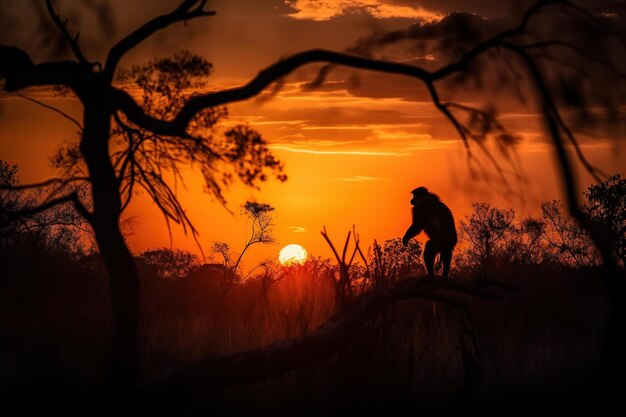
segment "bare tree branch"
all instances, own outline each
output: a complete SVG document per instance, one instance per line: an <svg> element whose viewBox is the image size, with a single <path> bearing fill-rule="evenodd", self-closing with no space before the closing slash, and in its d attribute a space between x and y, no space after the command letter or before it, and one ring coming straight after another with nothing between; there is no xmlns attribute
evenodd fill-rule
<svg viewBox="0 0 626 417"><path fill-rule="evenodd" d="M62 21L60 17L56 12L52 4L52 0L45 0L46 7L50 16L65 38L66 39L74 54L81 64L87 65L91 65L82 52L79 46L78 41L80 34L78 31L74 38L72 37L67 28L68 20Z"/></svg>
<svg viewBox="0 0 626 417"><path fill-rule="evenodd" d="M63 61L49 62L35 65L29 55L21 49L14 46L0 45L0 79L5 79L4 90L8 92L14 92L29 87L40 86L63 85L71 88L75 92L80 91L79 85L85 82L85 74L80 63L73 61Z"/></svg>
<svg viewBox="0 0 626 417"><path fill-rule="evenodd" d="M32 102L38 105L57 113L77 126L82 133L83 128L82 124L75 119L56 107L46 104L38 100L20 93L14 93L18 96L22 98Z"/></svg>
<svg viewBox="0 0 626 417"><path fill-rule="evenodd" d="M17 218L31 216L53 208L59 205L67 203L72 203L78 212L89 221L91 217L91 213L87 209L80 200L76 191L69 194L55 199L53 199L48 201L43 204L33 207L15 210L2 211L10 218Z"/></svg>
<svg viewBox="0 0 626 417"><path fill-rule="evenodd" d="M255 96L272 83L282 78L301 66L312 63L321 62L336 64L348 67L380 72L404 75L420 80L427 84L443 79L455 73L467 71L471 62L484 53L498 47L505 39L524 34L530 18L547 6L566 3L561 0L548 0L539 2L528 9L517 27L503 32L483 42L467 52L458 60L432 72L413 65L318 49L301 52L277 62L263 70L254 78L243 86L191 97L173 120L167 121L156 119L146 114L128 93L114 88L110 92L118 109L125 113L132 122L156 133L173 136L187 137L186 128L195 115L203 109L244 100Z"/></svg>
<svg viewBox="0 0 626 417"><path fill-rule="evenodd" d="M191 363L169 377L156 388L154 392L189 392L188 387L206 387L210 389L221 389L231 386L242 385L267 380L281 375L291 370L320 361L329 356L350 341L352 335L363 323L377 314L390 305L403 300L419 298L443 302L452 306L464 309L466 304L440 293L441 291L502 302L502 296L484 291L482 287L486 285L493 285L494 282L446 280L428 277L412 277L395 283L390 286L364 295L354 304L310 334L302 337L281 341L260 349L256 349L224 356L204 358Z"/></svg>
<svg viewBox="0 0 626 417"><path fill-rule="evenodd" d="M50 185L57 184L64 186L69 184L73 182L90 181L89 177L73 177L71 178L53 178L37 183L14 185L4 185L0 184L0 190L18 191L36 188L42 188Z"/></svg>
<svg viewBox="0 0 626 417"><path fill-rule="evenodd" d="M338 263L342 264L342 259L339 255L328 235L326 229L325 225L322 230L321 233L322 235L329 245L334 254L336 259Z"/></svg>
<svg viewBox="0 0 626 417"><path fill-rule="evenodd" d="M114 46L110 50L105 63L104 71L108 79L112 81L116 69L119 62L124 55L154 33L175 23L201 17L214 15L215 11L207 11L203 9L206 4L206 0L184 0L176 9L169 13L157 17L149 21L121 40Z"/></svg>
<svg viewBox="0 0 626 417"><path fill-rule="evenodd" d="M562 41L545 41L543 42L538 42L520 45L524 49L528 50L533 49L543 49L547 47L560 47L572 50L583 57L599 64L610 70L618 77L626 81L626 74L609 61L588 52L571 43Z"/></svg>
<svg viewBox="0 0 626 417"><path fill-rule="evenodd" d="M566 198L569 212L590 235L594 243L601 253L605 266L608 270L608 287L614 291L623 287L624 281L617 270L617 264L610 246L610 242L603 238L602 234L587 215L581 210L578 199L578 186L575 174L566 151L561 131L564 131L570 140L575 139L560 116L556 105L552 99L548 88L539 69L530 56L522 47L508 43L502 45L519 55L522 59L539 93L537 98L543 114L546 127L551 136L561 170L562 178L566 194Z"/></svg>
<svg viewBox="0 0 626 417"><path fill-rule="evenodd" d="M431 79L431 74L424 69L405 64L378 60L325 50L310 50L292 56L276 63L262 71L253 79L244 86L208 94L192 96L182 108L176 117L170 121L159 120L145 114L143 110L128 93L114 88L111 93L118 109L125 113L132 122L156 133L172 136L187 137L186 127L199 111L207 108L244 100L257 95L273 82L287 75L297 68L310 63L319 62L331 62L350 67L407 75L420 79Z"/></svg>

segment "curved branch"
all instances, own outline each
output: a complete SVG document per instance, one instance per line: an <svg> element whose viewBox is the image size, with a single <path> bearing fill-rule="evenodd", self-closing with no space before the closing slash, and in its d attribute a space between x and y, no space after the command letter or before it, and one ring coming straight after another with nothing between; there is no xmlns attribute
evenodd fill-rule
<svg viewBox="0 0 626 417"><path fill-rule="evenodd" d="M428 277L412 277L395 283L388 287L364 295L355 303L308 335L274 343L264 348L251 350L219 357L201 359L193 362L169 377L152 392L184 392L190 387L207 387L211 389L221 389L231 386L248 384L274 378L294 369L321 361L349 342L353 333L367 320L373 317L391 304L407 299L418 298L440 301L459 308L465 308L465 304L451 297L449 293L472 296L502 302L504 297L483 290L484 286L494 286L494 281L485 282L481 280L472 282Z"/></svg>
<svg viewBox="0 0 626 417"><path fill-rule="evenodd" d="M185 103L176 117L171 121L160 120L146 114L129 94L118 89L112 88L111 97L117 108L126 114L133 123L157 133L172 136L187 137L186 128L195 115L204 109L244 100L256 96L271 84L289 74L300 67L311 63L322 62L360 69L408 76L429 83L443 79L455 73L467 71L470 63L479 56L493 48L498 47L504 39L520 35L524 33L531 17L547 6L566 3L561 0L547 0L539 2L528 9L517 27L494 36L465 53L459 60L432 72L416 66L403 63L382 60L339 52L317 49L301 52L279 61L259 72L257 76L243 86L211 93L193 96ZM156 18L171 21L176 12ZM151 26L150 22L145 26Z"/></svg>
<svg viewBox="0 0 626 417"><path fill-rule="evenodd" d="M427 82L426 85L430 95L432 101L435 106L452 124L463 141L465 147L469 150L469 143L465 126L449 111L449 106L441 102L439 95L433 83L431 82Z"/></svg>
<svg viewBox="0 0 626 417"><path fill-rule="evenodd" d="M617 264L612 252L609 241L603 237L601 233L588 216L582 211L578 201L578 189L574 171L566 151L564 142L561 132L563 131L571 142L574 137L561 118L556 105L552 99L548 88L539 69L534 62L531 56L522 48L513 44L504 43L503 46L520 56L539 93L537 98L547 129L550 133L556 153L557 159L561 169L569 213L574 217L584 230L588 231L594 243L600 252L609 274L607 274L609 289L624 288L624 280L617 271Z"/></svg>
<svg viewBox="0 0 626 417"><path fill-rule="evenodd" d="M22 98L32 102L38 105L57 113L77 126L82 133L83 128L82 124L75 119L56 107L46 104L36 99L32 98L20 93L16 93L16 95Z"/></svg>
<svg viewBox="0 0 626 417"><path fill-rule="evenodd" d="M67 185L73 182L86 181L90 181L90 177L73 177L68 179L58 178L53 178L37 183L26 184L20 185L0 185L0 190L19 191L36 188L40 188L48 186L54 184L59 184L63 186Z"/></svg>
<svg viewBox="0 0 626 417"><path fill-rule="evenodd" d="M81 84L84 84L84 73L80 63L73 61L63 61L49 62L35 65L30 57L26 52L19 48L14 46L0 45L0 80L5 79L4 90L8 92L13 92L30 87L40 86L63 85L69 87L76 92Z"/></svg>
<svg viewBox="0 0 626 417"><path fill-rule="evenodd" d="M539 69L523 46L519 46L511 43L503 42L502 47L512 51L522 58L527 67L532 78L535 83L543 101L543 105L547 106L551 118L556 125L557 131L561 129L573 148L579 160L596 181L601 182L604 173L588 161L573 133L567 125L561 115L556 104L552 98L548 87L544 81ZM557 138L553 135L553 141L558 153L560 152L558 148L559 144ZM569 191L570 184L565 184ZM552 134L552 129L548 129ZM566 167L562 166L564 171ZM548 113L544 112L544 116Z"/></svg>
<svg viewBox="0 0 626 417"><path fill-rule="evenodd" d="M526 50L533 49L539 49L547 47L560 47L568 49L578 54L582 57L588 59L597 63L612 71L615 75L623 80L626 80L626 73L623 72L609 61L586 51L569 42L561 41L545 41L541 42L519 45Z"/></svg>
<svg viewBox="0 0 626 417"><path fill-rule="evenodd" d="M214 15L215 11L205 11L206 0L184 0L176 9L169 13L157 17L149 21L121 40L111 48L105 62L104 72L109 80L113 79L115 71L119 62L124 55L154 33L175 23L201 17Z"/></svg>
<svg viewBox="0 0 626 417"><path fill-rule="evenodd" d="M350 55L343 53L325 50L316 49L298 53L273 64L261 72L249 82L243 86L207 94L192 96L182 108L176 117L170 121L160 120L146 114L143 110L128 93L115 88L111 90L112 99L118 109L125 113L133 123L156 133L171 136L188 137L186 130L187 126L197 113L207 108L240 101L256 96L273 82L289 74L298 68L307 64L318 62L330 62L350 67L382 72L405 75L424 80L432 80L432 74L421 68L406 64Z"/></svg>
<svg viewBox="0 0 626 417"><path fill-rule="evenodd" d="M339 255L328 235L326 229L325 225L322 230L321 233L322 235L329 245L334 254L337 261L340 265L342 264L342 260Z"/></svg>
<svg viewBox="0 0 626 417"><path fill-rule="evenodd" d="M73 192L65 196L50 200L45 203L38 206L24 209L3 211L2 212L10 218L16 219L22 217L32 216L53 208L59 205L71 202L79 213L87 220L89 221L91 217L91 213L87 209L80 200L77 193Z"/></svg>

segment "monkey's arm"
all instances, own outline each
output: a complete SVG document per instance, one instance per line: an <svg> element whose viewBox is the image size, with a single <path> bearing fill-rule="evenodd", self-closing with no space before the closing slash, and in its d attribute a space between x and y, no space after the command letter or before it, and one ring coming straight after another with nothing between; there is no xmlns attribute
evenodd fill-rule
<svg viewBox="0 0 626 417"><path fill-rule="evenodd" d="M403 246L407 247L410 239L418 235L423 229L422 227L414 223L409 227L404 236L402 240Z"/></svg>

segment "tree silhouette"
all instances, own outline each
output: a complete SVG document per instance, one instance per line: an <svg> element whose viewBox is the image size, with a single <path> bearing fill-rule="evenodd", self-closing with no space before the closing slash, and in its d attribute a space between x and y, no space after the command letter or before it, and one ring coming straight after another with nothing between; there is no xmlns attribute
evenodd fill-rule
<svg viewBox="0 0 626 417"><path fill-rule="evenodd" d="M352 231L348 232L342 251L340 256L338 251L329 236L324 225L321 234L331 249L334 256L337 262L339 277L335 277L334 272L332 275L332 280L335 287L335 308L336 312L342 312L353 300L353 284L350 275L350 270L357 255L357 253L367 266L366 258L360 248L360 240L358 235L354 226ZM350 241L351 235L354 241L354 247L349 254L348 250L350 245Z"/></svg>
<svg viewBox="0 0 626 417"><path fill-rule="evenodd" d="M587 233L570 217L564 211L563 203L557 200L542 203L542 218L546 228L545 238L547 242L548 249L555 253L554 257L567 265L571 265L579 268L593 265L599 261L597 251L593 246Z"/></svg>
<svg viewBox="0 0 626 417"><path fill-rule="evenodd" d="M274 219L272 213L275 209L269 204L247 201L243 207L243 212L251 223L250 228L250 235L245 245L233 266L233 275L235 275L244 256L249 248L256 244L269 244L275 241L272 228Z"/></svg>
<svg viewBox="0 0 626 417"><path fill-rule="evenodd" d="M80 48L77 36L70 35L67 26L56 13L51 0L47 0L46 5L51 18L66 39L74 54L76 61L55 61L34 65L26 52L14 46L0 46L0 76L8 93L35 86L56 86L74 94L83 104L83 122L74 121L80 128L79 143L62 145L52 161L64 171L65 177L20 187L25 188L53 187L45 203L10 211L10 216L33 215L70 202L91 226L109 275L113 321L112 326L109 388L113 397L122 400L131 398L138 386L138 325L139 283L135 264L120 229L120 216L131 200L135 188L142 187L158 206L168 223L172 221L181 225L196 236L196 232L166 177L168 173L180 179L178 168L181 164L194 163L202 172L207 190L223 203L221 189L237 177L247 185L256 186L267 179L267 171L273 171L281 181L287 178L282 173L282 166L269 151L263 138L247 126L236 126L218 135L211 129L225 112L221 107L198 109L182 131L158 131L137 123L121 110L122 102L129 99L145 114L156 120L166 120L181 111L191 98L190 89L199 85L210 72L210 64L202 58L183 52L170 59L156 59L144 65L118 71L118 65L124 55L153 33L174 23L215 14L204 9L205 1L184 1L173 11L148 22L111 47L104 65L89 61ZM141 92L139 103L129 93L113 84L117 80L134 82ZM91 191L86 203L76 191L65 191L69 184L86 183ZM5 189L18 189L9 185Z"/></svg>
<svg viewBox="0 0 626 417"><path fill-rule="evenodd" d="M66 207L54 207L47 211L21 216L14 216L10 213L44 203L49 194L40 189L23 189L19 183L18 172L18 167L0 160L0 248L9 248L21 241L28 240L37 241L52 250L59 251L65 251L75 256L85 255L91 252L93 248L92 236L87 223L77 212ZM9 189L17 189L24 191L16 194Z"/></svg>
<svg viewBox="0 0 626 417"><path fill-rule="evenodd" d="M200 265L198 257L192 253L176 249L160 248L145 251L138 255L138 260L153 266L157 269L157 273L160 278L173 280L185 278L188 274L197 269Z"/></svg>
<svg viewBox="0 0 626 417"><path fill-rule="evenodd" d="M496 268L492 267L495 261L507 256L510 252L509 246L516 233L515 218L515 213L513 209L502 209L494 207L487 203L473 203L473 213L465 219L460 221L459 228L462 240L467 241L470 245L464 254L466 267L479 267L483 272L493 272Z"/></svg>
<svg viewBox="0 0 626 417"><path fill-rule="evenodd" d="M143 186L167 218L195 231L163 175L163 169L175 172L179 162L195 162L201 169L208 189L220 199L219 191L233 176L221 177L220 161L230 165L247 185L256 185L266 178L265 170L274 172L282 180L281 165L268 152L263 139L247 127L234 128L214 142L211 129L219 119L221 106L253 97L302 65L317 62L407 76L423 83L435 107L452 123L471 155L473 143L483 149L486 139L493 138L504 153L517 138L508 133L491 108L477 108L441 99L441 83L467 79L505 62L514 83L529 91L535 110L539 112L560 166L569 212L589 233L602 254L607 271L606 282L614 301L607 336L604 369L613 373L625 369L619 336L625 315L620 298L624 292L624 280L617 271L612 246L580 207L577 182L566 146L572 145L579 160L599 179L600 173L586 161L576 139L572 124L592 116L592 108L600 102L613 116L623 92L625 74L623 68L624 36L610 8L590 11L567 0L542 0L532 4L511 28L492 26L486 31L478 30L469 15L453 14L438 26L423 22L397 36L369 39L369 43L346 53L315 49L290 55L265 69L244 86L216 92L193 94L165 86L167 82L192 79L206 75L210 67L203 60L185 53L172 60L158 60L120 75L132 77L143 90L142 101L114 83L123 57L152 34L173 24L216 14L205 9L206 0L184 0L174 10L150 20L112 46L103 64L91 61L53 8L51 0L45 1L50 15L74 54L74 60L34 63L27 52L14 46L0 45L0 75L6 92L17 92L34 86L60 86L68 89L79 98L84 108L80 143L60 158L75 157L84 161L85 181L90 187L90 209L75 190L48 200L43 204L14 211L11 215L39 213L61 204L71 204L90 223L109 274L113 320L110 389L113 396L124 399L136 392L138 355L137 350L139 289L136 269L119 227L120 215L131 199L133 187ZM313 337L258 352L197 362L176 377L208 377L212 381L219 377L231 383L250 382L278 374L307 362L297 356L298 351L309 360L331 353L344 338L336 336L390 302L421 294L408 284L398 285L346 311L346 320L329 324ZM371 57L367 46L403 38L408 39L434 39L447 62L433 69ZM425 285L449 286L461 291L476 292L453 282L445 284L429 282ZM77 176L34 185L67 185L67 181L79 181ZM160 100L171 101L165 113L153 105ZM572 120L563 115L574 108L581 117ZM324 70L313 84L324 82ZM309 354L316 345L324 348Z"/></svg>
<svg viewBox="0 0 626 417"><path fill-rule="evenodd" d="M226 291L230 289L232 284L237 280L243 280L249 276L253 271L265 263L262 263L256 266L243 276L237 278L237 272L245 254L251 247L257 244L270 244L275 242L272 229L274 218L272 212L276 209L269 204L247 201L242 207L242 212L250 223L250 233L242 250L237 257L231 252L229 243L217 241L212 243L212 252L221 256L223 261L224 269L224 279L227 284Z"/></svg>
<svg viewBox="0 0 626 417"><path fill-rule="evenodd" d="M530 217L526 217L520 221L518 229L518 235L516 245L516 259L523 264L539 264L553 259L546 246L544 235L546 231L546 224L540 219Z"/></svg>
<svg viewBox="0 0 626 417"><path fill-rule="evenodd" d="M585 210L589 212L590 217L604 227L607 238L612 244L615 255L622 263L622 265L626 265L626 179L622 178L620 174L613 174L600 184L591 185L584 193L587 199Z"/></svg>

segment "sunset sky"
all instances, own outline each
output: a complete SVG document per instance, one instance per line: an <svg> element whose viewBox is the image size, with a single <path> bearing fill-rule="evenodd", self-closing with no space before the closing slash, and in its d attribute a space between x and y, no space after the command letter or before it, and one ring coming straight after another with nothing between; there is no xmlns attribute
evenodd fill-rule
<svg viewBox="0 0 626 417"><path fill-rule="evenodd" d="M202 178L191 166L185 173L186 190L180 189L180 199L200 233L200 243L208 256L212 241L225 241L237 252L243 247L249 225L240 214L241 206L247 199L274 205L276 245L252 248L245 263L247 269L266 257L277 257L280 249L291 242L304 246L310 255L332 256L319 232L325 226L338 245L354 223L365 249L376 239L380 241L402 236L409 224L410 190L425 185L453 209L457 222L470 212L472 202L487 201L500 206L515 206L520 216L536 214L541 201L562 197L560 178L548 143L533 107L514 103L515 90L486 87L486 91L452 91L461 102L477 104L492 102L502 109L501 120L524 139L515 149L521 168L512 166L494 150L505 169L525 176L522 184L508 174L511 191L504 188L491 168L492 182L471 177L464 147L451 126L431 104L421 83L404 77L335 69L326 85L311 91L304 84L314 78L320 65L310 65L290 75L275 95L230 105L225 126L246 123L263 134L275 154L285 163L288 182L269 181L258 191L237 184L225 192L231 214L212 197L202 192ZM292 53L312 48L345 51L367 34L407 27L420 19L436 22L455 10L469 11L488 19L504 18L517 11L504 1L364 0L315 1L311 0L217 0L208 2L217 15L173 26L150 38L128 56L123 65L140 63L157 56L168 56L183 48L202 55L212 62L215 68L208 87L215 90L244 84L263 68ZM76 140L76 127L61 117L15 95L0 95L0 159L19 165L21 183L42 180L55 175L47 159L62 140ZM77 21L90 58L103 61L105 48L148 19L173 8L179 1L111 0L111 20L116 24L110 33L100 29L86 10ZM133 232L128 238L134 252L169 245L169 235L159 210L142 195L138 195L124 217L131 219ZM603 137L580 137L583 149L590 161L608 173L625 171L624 131L617 128ZM20 31L0 31L0 44L15 44L29 51L36 61L44 60L49 52L36 29L28 27L28 2L15 7L10 17L0 17L0 24L12 23ZM58 107L80 120L80 104L73 99L53 97L49 90L31 89L22 93ZM173 246L198 253L197 245L178 228L173 228ZM394 58L437 66L437 57L403 55ZM81 8L74 2L59 2L61 13ZM581 189L592 183L590 177L579 169Z"/></svg>

